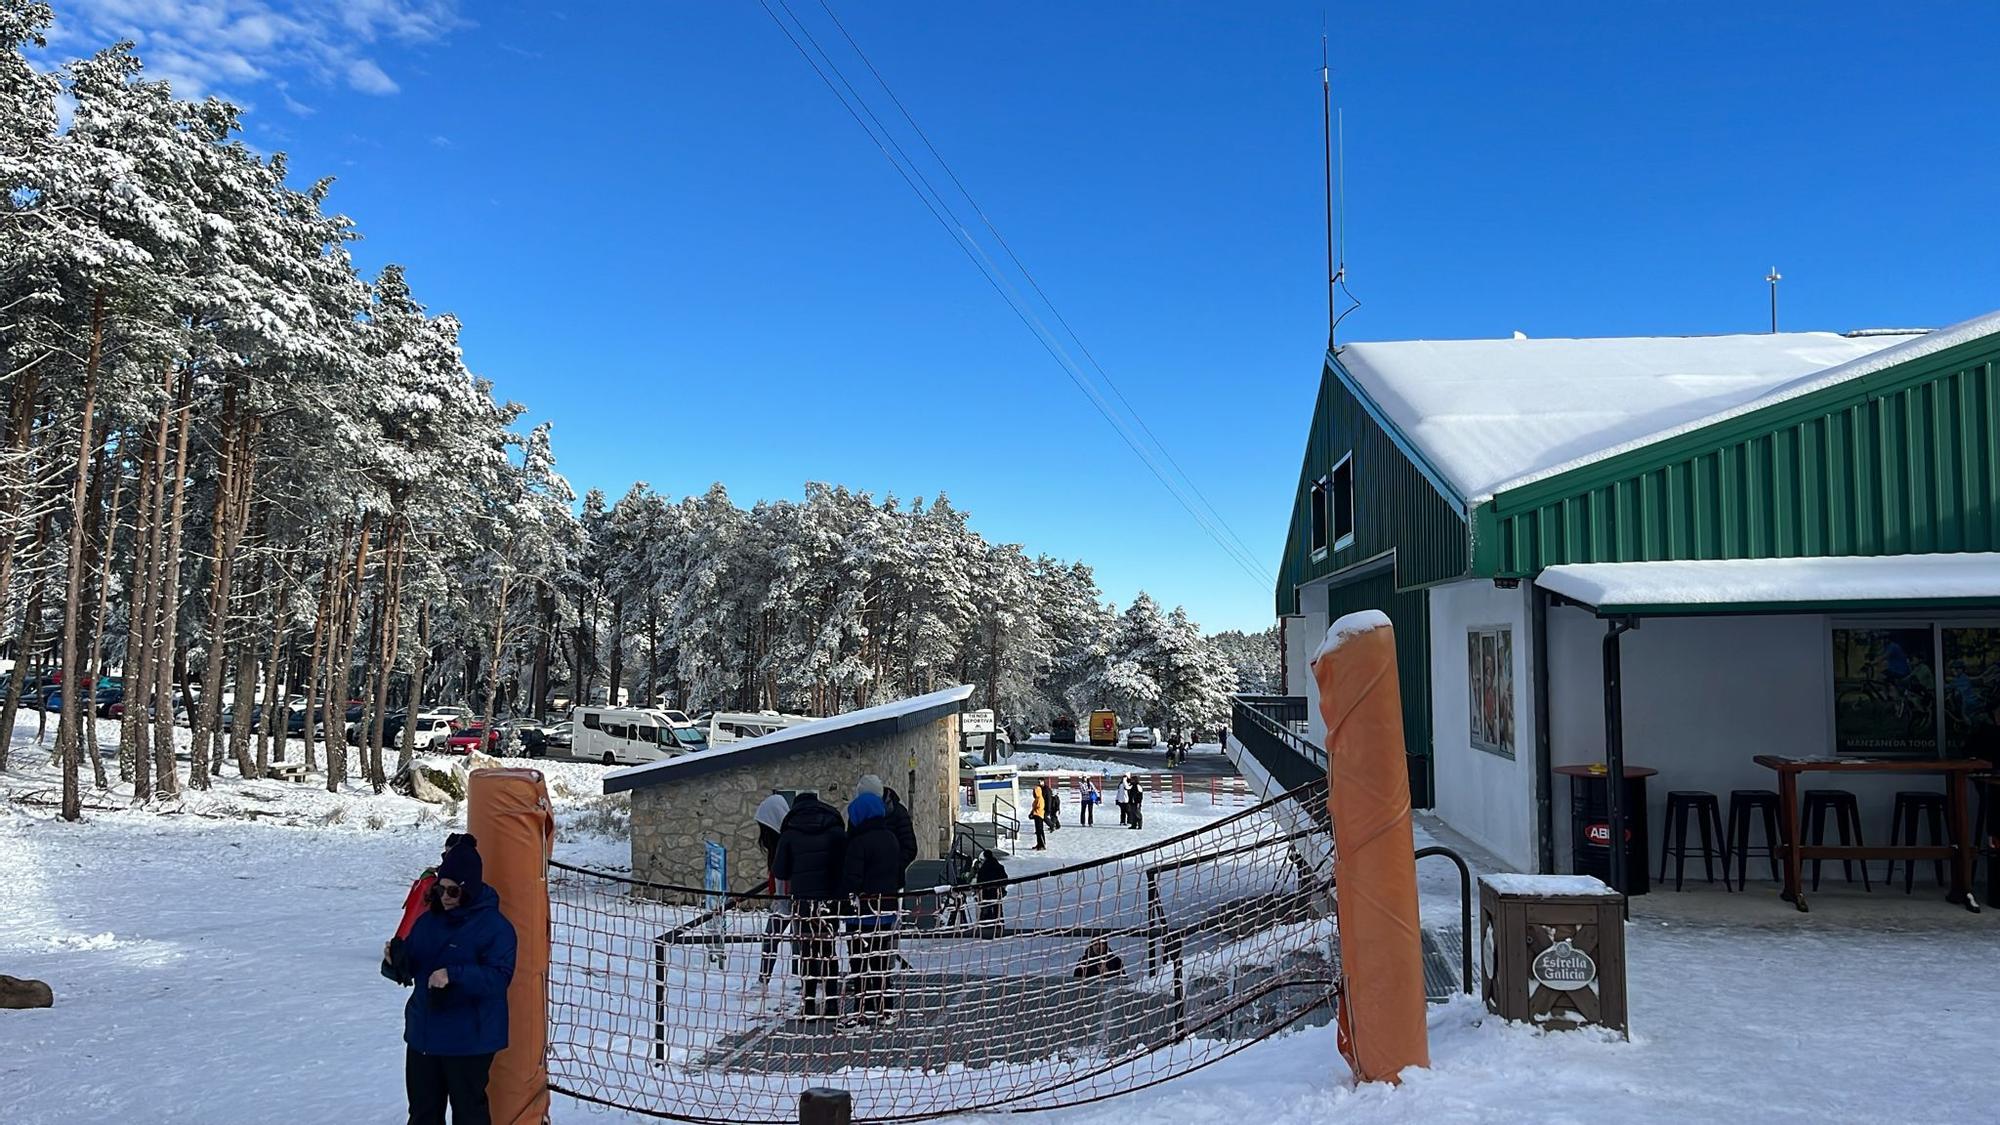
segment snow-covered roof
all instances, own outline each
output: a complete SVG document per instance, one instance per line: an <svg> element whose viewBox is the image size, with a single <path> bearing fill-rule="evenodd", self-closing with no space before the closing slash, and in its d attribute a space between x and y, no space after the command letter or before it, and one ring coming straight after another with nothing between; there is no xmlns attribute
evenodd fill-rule
<svg viewBox="0 0 2000 1125"><path fill-rule="evenodd" d="M1570 564L1548 567L1536 579L1536 585L1609 616L1620 612L1687 613L1784 609L1891 603L1959 603L1975 599L2000 603L2000 552L1859 557L1825 557Z"/></svg>
<svg viewBox="0 0 2000 1125"><path fill-rule="evenodd" d="M2000 311L1941 331L1844 335L1827 332L1649 338L1460 340L1351 343L1338 351L1341 365L1459 498L1474 504L1496 493L1980 337L2000 333Z"/></svg>
<svg viewBox="0 0 2000 1125"><path fill-rule="evenodd" d="M768 734L657 762L610 771L604 774L604 793L613 793L818 749L848 744L878 735L903 731L958 711L974 690L972 685L959 685L935 692L794 725Z"/></svg>

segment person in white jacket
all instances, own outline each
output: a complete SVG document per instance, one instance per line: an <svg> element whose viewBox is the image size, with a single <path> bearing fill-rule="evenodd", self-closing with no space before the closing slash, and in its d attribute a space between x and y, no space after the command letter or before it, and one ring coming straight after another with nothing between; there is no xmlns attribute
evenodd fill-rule
<svg viewBox="0 0 2000 1125"><path fill-rule="evenodd" d="M754 815L759 827L759 843L767 861L767 878L766 893L771 896L770 914L761 948L759 987L768 986L776 964L777 951L790 927L791 917L790 888L785 882L776 878L771 869L783 821L791 806L781 794L772 793L761 802Z"/></svg>

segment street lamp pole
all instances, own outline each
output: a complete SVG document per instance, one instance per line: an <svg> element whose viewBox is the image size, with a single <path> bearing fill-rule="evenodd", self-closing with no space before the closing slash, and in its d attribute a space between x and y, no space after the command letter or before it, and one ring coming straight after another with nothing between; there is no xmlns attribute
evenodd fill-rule
<svg viewBox="0 0 2000 1125"><path fill-rule="evenodd" d="M1770 287L1770 332L1774 334L1777 332L1777 284L1782 278L1775 265L1765 279Z"/></svg>

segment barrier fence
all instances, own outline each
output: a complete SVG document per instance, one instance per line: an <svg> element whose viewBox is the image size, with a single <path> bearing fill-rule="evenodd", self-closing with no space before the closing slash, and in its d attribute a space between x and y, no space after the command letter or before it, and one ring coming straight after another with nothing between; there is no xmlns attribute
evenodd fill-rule
<svg viewBox="0 0 2000 1125"><path fill-rule="evenodd" d="M1196 1070L1327 1007L1337 991L1337 940L1324 780L1190 832L1104 860L992 884L916 889L883 900L804 902L657 884L557 863L550 871L549 1088L576 1098L666 1119L739 1125L795 1121L802 1089L835 1084L852 1092L856 1121L911 1121L970 1111L1045 1109L1100 1100Z"/></svg>

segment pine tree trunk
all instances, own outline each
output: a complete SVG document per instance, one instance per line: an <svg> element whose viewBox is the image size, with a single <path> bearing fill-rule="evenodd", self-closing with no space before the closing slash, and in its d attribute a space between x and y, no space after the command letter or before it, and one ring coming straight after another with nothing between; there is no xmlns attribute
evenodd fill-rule
<svg viewBox="0 0 2000 1125"><path fill-rule="evenodd" d="M86 497L94 451L93 432L104 329L104 297L101 289L93 297L90 346L83 391L75 477L71 500L71 520L67 559L67 591L65 600L62 667L67 680L64 686L66 703L57 734L57 747L63 761L61 818L72 822L81 819L78 771L81 722L95 722L87 709L94 690L78 696L79 643L78 633L84 572L83 537L86 526Z"/></svg>
<svg viewBox="0 0 2000 1125"><path fill-rule="evenodd" d="M181 655L177 646L181 548L193 381L191 373L184 373L181 384L173 482L173 497L166 524L167 538L156 576L161 588L161 617L152 682L157 713L154 720L155 790L167 796L178 795L180 784L176 762L173 719L174 665ZM143 696L137 708L143 722L145 715Z"/></svg>
<svg viewBox="0 0 2000 1125"><path fill-rule="evenodd" d="M503 573L500 582L497 611L495 617L492 663L488 672L483 710L484 723L483 730L490 732L493 728L495 701L499 683L504 640L507 607L514 574L510 570ZM490 733L483 737L490 739Z"/></svg>
<svg viewBox="0 0 2000 1125"><path fill-rule="evenodd" d="M322 668L322 654L329 645L335 583L340 571L339 564L345 554L352 527L351 522L344 528L339 551L332 550L330 542L316 614L312 650L307 668L303 751L309 772L316 768L316 754L314 746L314 712L320 701L320 680ZM330 787L337 788L337 783L329 781Z"/></svg>
<svg viewBox="0 0 2000 1125"><path fill-rule="evenodd" d="M157 587L155 583L161 545L161 515L165 506L166 450L172 411L175 364L168 363L163 376L163 401L157 423L143 447L139 494L135 499L134 555L125 664L125 686L128 697L141 704L149 695L153 664L151 653L156 621ZM121 771L130 763L136 800L150 800L154 793L153 760L150 750L150 729L144 721L143 706L127 706L121 725L120 746Z"/></svg>
<svg viewBox="0 0 2000 1125"><path fill-rule="evenodd" d="M253 699L240 695L235 703L238 725L243 725L245 713L254 713L261 722L250 720L257 730L256 776L262 777L271 761L284 761L283 743L272 738L272 716L282 703L288 655L284 645L286 615L292 590L293 575L282 553L276 565L278 573L270 598L271 624L269 655L261 711L257 710Z"/></svg>
<svg viewBox="0 0 2000 1125"><path fill-rule="evenodd" d="M34 493L35 465L31 450L39 371L38 363L20 375L9 404L10 410L6 444L0 448L0 459L9 462L20 458L19 476L0 490L0 624L9 619L6 610L10 600L18 537L14 530L14 522L20 511L20 500ZM11 742L11 709L9 722L0 733L0 743ZM25 670L27 664L25 651L17 650L17 664ZM16 692L22 676L9 677ZM0 745L0 762L4 762L5 747Z"/></svg>
<svg viewBox="0 0 2000 1125"><path fill-rule="evenodd" d="M87 661L91 668L100 670L105 666L103 642L109 601L109 587L122 493L123 480L122 473L114 483L104 532L92 634ZM90 734L86 749L93 767L93 780L99 789L109 788L102 758L98 727L94 720L89 726ZM92 678L94 685L99 677L95 671Z"/></svg>
<svg viewBox="0 0 2000 1125"><path fill-rule="evenodd" d="M612 706L620 706L619 693L623 685L623 596L613 599L611 625L609 639L610 644L609 665L609 701ZM645 700L642 705L650 704L650 700Z"/></svg>
<svg viewBox="0 0 2000 1125"><path fill-rule="evenodd" d="M323 734L328 756L329 792L335 792L347 779L347 755L344 734L344 718L352 691L353 650L359 631L359 610L370 546L373 512L363 515L352 575L343 575L338 623L338 643L333 649L333 666L329 668L327 711L340 715L340 737L334 737L335 721L329 718L323 724Z"/></svg>
<svg viewBox="0 0 2000 1125"><path fill-rule="evenodd" d="M33 580L16 641L16 674L8 676L4 700L0 700L0 769L6 768L26 670L39 642L38 629L41 617L46 580ZM44 551L52 530L52 513L45 511L38 523L32 551L37 557Z"/></svg>
<svg viewBox="0 0 2000 1125"><path fill-rule="evenodd" d="M385 786L383 737L390 683L399 654L405 527L400 519L391 524L389 541L385 551L383 586L386 615L376 661L376 686L363 742L369 761L369 779L376 792L381 793ZM378 607L378 621L382 621L384 610Z"/></svg>
<svg viewBox="0 0 2000 1125"><path fill-rule="evenodd" d="M411 683L411 694L406 711L406 719L402 728L398 761L398 774L406 772L411 768L413 758L416 721L421 712L425 679L427 675L430 652L430 609L427 603L421 607L419 618L419 646L415 657Z"/></svg>

